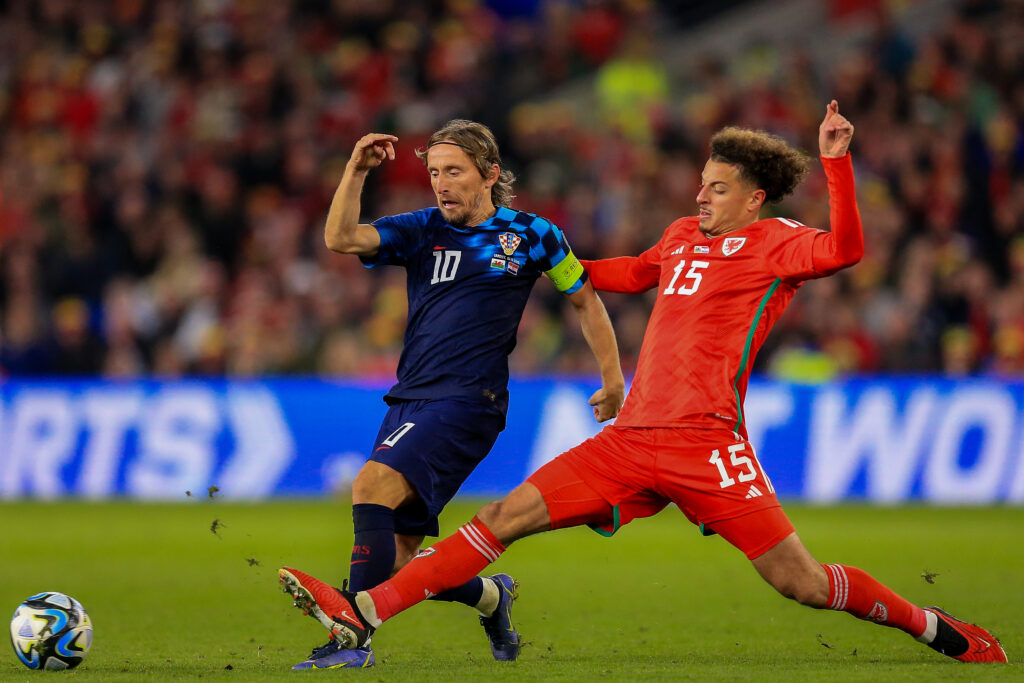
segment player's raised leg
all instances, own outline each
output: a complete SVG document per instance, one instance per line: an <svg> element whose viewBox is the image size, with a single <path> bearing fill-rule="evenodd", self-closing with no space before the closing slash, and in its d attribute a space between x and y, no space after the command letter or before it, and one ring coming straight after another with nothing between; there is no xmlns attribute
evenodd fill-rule
<svg viewBox="0 0 1024 683"><path fill-rule="evenodd" d="M500 556L509 544L524 537L545 531L591 523L608 524L613 518L613 509L607 499L588 483L568 462L571 455L577 464L587 454L605 453L613 439L607 429L594 438L546 464L504 498L481 509L471 522L449 537L424 552L389 581L359 596L358 606L368 618L368 624L375 626L428 597L477 573Z"/></svg>
<svg viewBox="0 0 1024 683"><path fill-rule="evenodd" d="M295 570L284 568L280 571L282 583L304 612L318 619L346 647L362 647L383 621L415 604L466 583L504 552L505 547L479 518L475 517L451 536L423 551L390 580L370 590L357 593L335 589ZM505 637L494 639L490 625L499 623L511 626L510 605L515 596L514 583L506 574L487 580L498 589L500 579L508 579L508 594L499 599L495 612L483 622L496 659L514 659L518 654L518 635L513 628Z"/></svg>
<svg viewBox="0 0 1024 683"><path fill-rule="evenodd" d="M360 647L377 627L389 618L430 597L465 582L497 559L513 541L543 531L586 524L603 526L612 524L618 518L608 498L627 499L632 486L623 475L609 476L605 480L585 467L588 458L605 464L629 438L607 428L601 434L546 464L503 499L483 507L474 519L451 536L423 551L390 580L370 590L357 593L338 590L289 568L280 570L282 585L304 611L317 619L347 647ZM484 624L496 659L511 659L510 652L518 652L518 635L512 630L513 643L500 641L490 635L501 626L507 631L507 610L503 610L516 595L507 576L497 575L489 579L502 585L502 601L497 619ZM643 507L644 515L654 514L669 502L659 498L654 505ZM599 492L602 482L621 488L614 491ZM627 522L633 515L634 511L624 514Z"/></svg>
<svg viewBox="0 0 1024 683"><path fill-rule="evenodd" d="M372 590L356 593L336 589L298 570L283 567L279 572L282 587L295 599L296 606L322 623L344 647L355 648L363 646L375 630L384 620L430 597L467 581L500 556L506 548L479 518L475 518L451 536L425 550L390 580Z"/></svg>
<svg viewBox="0 0 1024 683"><path fill-rule="evenodd" d="M431 596L463 583L500 557L510 542L552 528L546 500L534 484L526 481L503 499L483 507L474 518L455 533L422 552L390 580L373 589L356 594L332 588L287 568L281 570L282 583L306 612L316 618L348 647L358 647L386 620ZM596 497L587 503L593 506L595 519L607 517L611 508L605 501ZM575 518L584 519L588 516L580 513Z"/></svg>

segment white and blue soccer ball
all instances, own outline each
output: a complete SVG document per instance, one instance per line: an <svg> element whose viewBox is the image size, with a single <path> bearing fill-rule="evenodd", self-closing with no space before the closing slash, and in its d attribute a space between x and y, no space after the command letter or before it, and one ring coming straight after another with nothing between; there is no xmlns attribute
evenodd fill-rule
<svg viewBox="0 0 1024 683"><path fill-rule="evenodd" d="M80 602L61 592L44 592L32 596L18 606L12 619L10 628L12 645L19 660L29 669L46 670L62 670L75 668L82 662L92 643L93 629L91 620Z"/></svg>

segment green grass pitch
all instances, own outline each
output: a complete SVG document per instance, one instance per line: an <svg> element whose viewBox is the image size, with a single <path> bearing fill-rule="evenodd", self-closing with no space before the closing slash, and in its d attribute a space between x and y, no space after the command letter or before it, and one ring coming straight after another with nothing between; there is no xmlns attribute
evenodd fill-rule
<svg viewBox="0 0 1024 683"><path fill-rule="evenodd" d="M369 671L292 673L287 669L325 639L322 627L295 609L277 587L276 567L287 563L328 579L342 579L351 542L350 507L340 501L286 501L240 504L205 498L181 504L93 503L0 503L0 605L11 614L22 599L42 590L61 590L81 600L95 623L95 642L83 666L62 676L78 681L214 679L219 680L266 680L289 676L354 676L366 680L751 680L791 678L801 680L1011 680L1024 678L1021 666L965 665L945 659L900 632L859 621L844 614L807 609L783 599L759 579L743 556L717 537L702 538L675 508L625 527L609 540L584 529L566 530L519 541L494 567L522 581L515 616L526 644L517 663L494 663L473 610L460 605L427 603L394 618L373 639L379 666ZM937 604L966 619L982 623L1001 638L1012 662L1024 654L1024 508L814 507L790 505L786 508L808 547L819 560L860 566L919 605ZM38 680L51 674L26 671L7 645L0 659L0 680ZM449 533L474 513L476 501L461 501L449 507L442 520L442 533Z"/></svg>

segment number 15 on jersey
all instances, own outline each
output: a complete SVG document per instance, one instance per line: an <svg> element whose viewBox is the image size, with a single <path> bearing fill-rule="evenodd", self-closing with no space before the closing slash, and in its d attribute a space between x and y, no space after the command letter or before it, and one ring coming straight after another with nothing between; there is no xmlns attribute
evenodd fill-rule
<svg viewBox="0 0 1024 683"><path fill-rule="evenodd" d="M666 295L678 294L685 295L691 295L696 292L700 285L703 276L702 271L708 267L711 263L704 261L691 261L689 269L683 278L683 282L680 287L676 288L677 282L680 278L686 265L686 260L680 260L673 270L674 274L672 279L663 293Z"/></svg>

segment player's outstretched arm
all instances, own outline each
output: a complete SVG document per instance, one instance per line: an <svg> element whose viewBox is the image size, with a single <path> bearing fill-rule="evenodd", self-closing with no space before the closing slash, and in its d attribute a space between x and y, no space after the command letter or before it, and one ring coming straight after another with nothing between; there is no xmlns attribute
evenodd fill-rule
<svg viewBox="0 0 1024 683"><path fill-rule="evenodd" d="M815 271L823 275L828 275L856 263L862 258L864 251L863 229L857 204L852 163L848 150L854 131L853 125L839 113L839 104L833 99L827 106L823 120L819 127L819 149L828 184L831 232L824 234L814 242L813 258Z"/></svg>
<svg viewBox="0 0 1024 683"><path fill-rule="evenodd" d="M593 394L589 401L598 422L604 422L617 416L624 400L625 387L614 330L603 303L588 280L579 290L568 296L579 317L584 336L598 363L602 380L602 388Z"/></svg>
<svg viewBox="0 0 1024 683"><path fill-rule="evenodd" d="M641 293L657 286L660 276L659 246L655 245L637 257L630 256L596 260L580 260L589 276L594 288L598 290L625 293Z"/></svg>
<svg viewBox="0 0 1024 683"><path fill-rule="evenodd" d="M379 232L373 226L358 223L361 208L360 195L368 172L382 163L385 158L395 159L394 144L399 138L390 134L371 133L361 138L356 144L333 199L325 225L325 243L331 251L367 256L376 254L380 246Z"/></svg>

